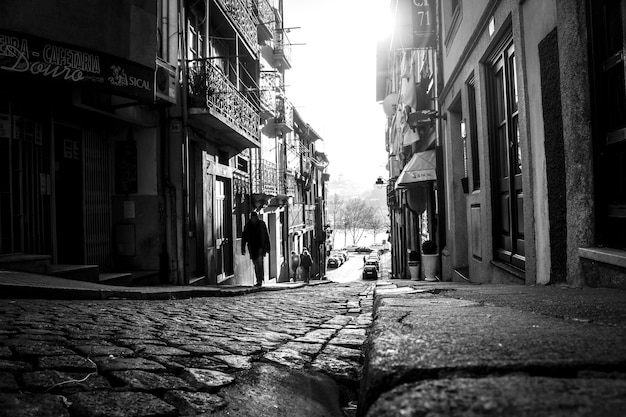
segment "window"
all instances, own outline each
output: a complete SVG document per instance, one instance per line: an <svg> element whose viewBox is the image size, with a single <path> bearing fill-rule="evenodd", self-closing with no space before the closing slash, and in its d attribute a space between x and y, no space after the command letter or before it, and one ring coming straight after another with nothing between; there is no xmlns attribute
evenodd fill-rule
<svg viewBox="0 0 626 417"><path fill-rule="evenodd" d="M443 2L444 25L445 35L445 42L446 48L451 43L454 38L459 26L462 17L462 13L461 0L447 0Z"/></svg>
<svg viewBox="0 0 626 417"><path fill-rule="evenodd" d="M481 185L480 180L480 166L478 144L477 115L476 112L476 101L475 80L473 74L471 78L467 83L469 114L469 133L471 157L472 187L473 190L479 190Z"/></svg>

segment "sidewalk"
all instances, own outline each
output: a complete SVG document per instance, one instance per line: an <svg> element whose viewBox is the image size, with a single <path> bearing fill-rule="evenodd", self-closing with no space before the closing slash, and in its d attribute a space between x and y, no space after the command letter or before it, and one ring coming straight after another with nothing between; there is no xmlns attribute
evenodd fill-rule
<svg viewBox="0 0 626 417"><path fill-rule="evenodd" d="M548 286L482 285L440 282L431 283L394 280L378 283L374 296L374 321L369 335L359 405L360 416L598 416L622 416L626 414L626 292L620 290Z"/></svg>
<svg viewBox="0 0 626 417"><path fill-rule="evenodd" d="M154 299L180 299L196 297L229 296L237 296L262 291L275 291L305 287L307 284L302 282L290 283L275 283L265 284L261 287L247 286L147 286L135 287L113 286L30 273L0 270L0 298L65 299L97 300L110 299L139 299L143 300ZM307 285L319 285L333 282L327 280L313 280Z"/></svg>

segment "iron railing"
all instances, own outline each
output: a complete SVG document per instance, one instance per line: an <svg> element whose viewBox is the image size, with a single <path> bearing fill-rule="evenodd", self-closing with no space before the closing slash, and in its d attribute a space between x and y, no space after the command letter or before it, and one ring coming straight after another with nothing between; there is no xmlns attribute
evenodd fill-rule
<svg viewBox="0 0 626 417"><path fill-rule="evenodd" d="M264 25L268 29L270 33L275 33L275 21L276 19L274 10L267 0L256 0L256 12L259 24Z"/></svg>
<svg viewBox="0 0 626 417"><path fill-rule="evenodd" d="M276 104L277 98L276 89L279 85L279 79L280 75L275 71L262 71L260 74L259 86L260 88L260 100L265 109L269 110L271 113L275 114L276 110Z"/></svg>
<svg viewBox="0 0 626 417"><path fill-rule="evenodd" d="M257 33L256 24L252 13L251 12L252 8L245 1L239 0L218 0L218 1L226 11L235 24L252 51L258 51Z"/></svg>
<svg viewBox="0 0 626 417"><path fill-rule="evenodd" d="M221 69L214 65L208 59L191 61L189 65L189 93L191 106L204 106L211 111L218 114L232 125L257 140L258 136L260 119L258 108L247 99L228 79Z"/></svg>
<svg viewBox="0 0 626 417"><path fill-rule="evenodd" d="M290 68L291 58L291 45L284 29L277 29L274 35L274 55L277 55L284 59Z"/></svg>
<svg viewBox="0 0 626 417"><path fill-rule="evenodd" d="M254 193L262 193L270 195L275 195L279 194L279 186L278 171L276 163L262 159L256 160L252 173L252 189Z"/></svg>
<svg viewBox="0 0 626 417"><path fill-rule="evenodd" d="M284 125L290 129L288 130L293 130L293 105L285 97L277 95L276 98L276 114L275 123Z"/></svg>

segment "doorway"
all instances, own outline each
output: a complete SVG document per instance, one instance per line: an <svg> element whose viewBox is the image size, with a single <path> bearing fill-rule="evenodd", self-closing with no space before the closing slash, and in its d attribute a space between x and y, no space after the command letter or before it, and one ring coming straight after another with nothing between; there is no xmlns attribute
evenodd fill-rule
<svg viewBox="0 0 626 417"><path fill-rule="evenodd" d="M55 169L54 184L55 194L56 252L56 262L60 264L84 264L84 249L85 245L83 207L83 148L82 133L80 128L56 123L54 127L55 153Z"/></svg>
<svg viewBox="0 0 626 417"><path fill-rule="evenodd" d="M215 233L216 261L218 280L220 282L232 276L234 272L232 231L232 216L231 189L231 180L227 178L216 177L215 192L214 190L215 206L214 227Z"/></svg>
<svg viewBox="0 0 626 417"><path fill-rule="evenodd" d="M490 132L493 164L494 168L493 174L494 258L507 263L525 271L525 246L523 209L524 199L522 184L523 164L521 150L521 141L518 118L518 91L517 86L515 52L511 33L502 46L492 57L489 68L490 76L488 103L490 111Z"/></svg>

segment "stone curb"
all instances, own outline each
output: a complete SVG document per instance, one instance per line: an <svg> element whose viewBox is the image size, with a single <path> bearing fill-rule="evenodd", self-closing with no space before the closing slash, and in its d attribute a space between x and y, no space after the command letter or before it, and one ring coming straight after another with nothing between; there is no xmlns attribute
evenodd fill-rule
<svg viewBox="0 0 626 417"><path fill-rule="evenodd" d="M0 284L0 299L43 299L74 300L103 300L116 299L139 300L162 300L213 297L225 297L246 295L252 293L272 291L281 291L306 287L306 283L296 283L289 285L281 286L251 287L229 288L183 287L172 289L164 289L157 287L135 287L131 289L123 289L119 287L99 289L62 287L50 287L8 284ZM323 280L309 283L310 286L329 284L334 281Z"/></svg>

